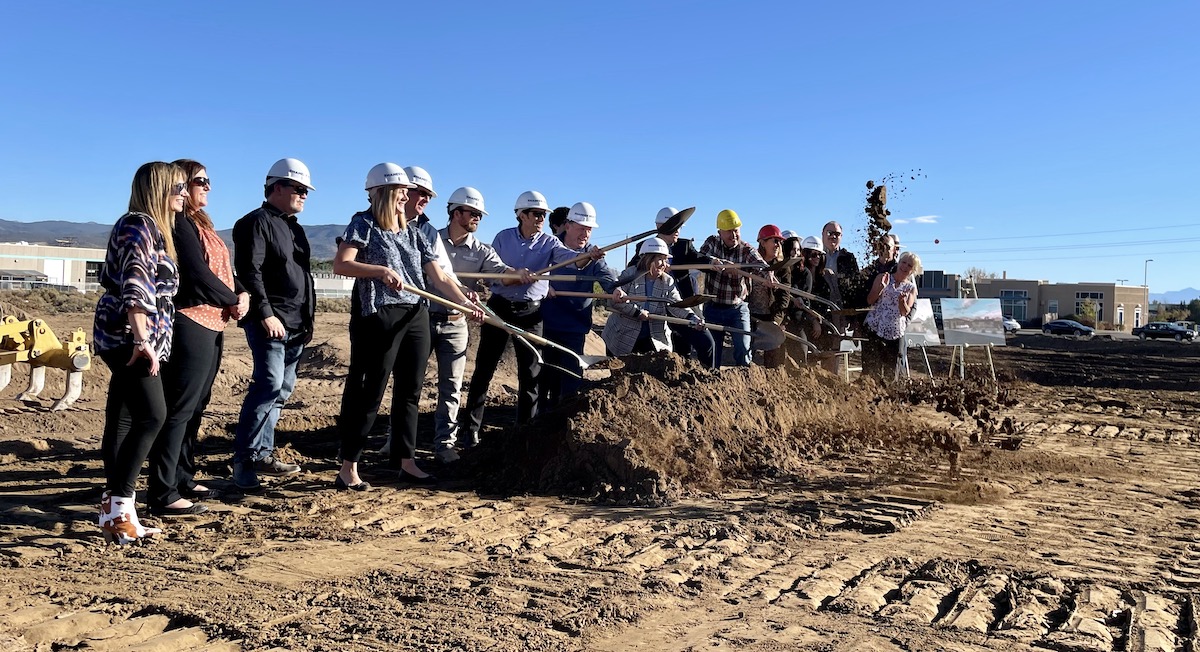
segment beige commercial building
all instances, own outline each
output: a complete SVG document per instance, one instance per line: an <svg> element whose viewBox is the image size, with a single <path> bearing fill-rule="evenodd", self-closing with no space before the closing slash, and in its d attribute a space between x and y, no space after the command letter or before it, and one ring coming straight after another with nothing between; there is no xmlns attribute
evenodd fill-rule
<svg viewBox="0 0 1200 652"><path fill-rule="evenodd" d="M1012 317L1026 326L1037 326L1045 322L1081 312L1085 303L1091 301L1096 307L1096 320L1099 328L1128 332L1149 322L1149 292L1147 287L1120 285L1113 283L1052 283L1042 280L994 278L977 280L976 290L980 298L1000 298L1004 315Z"/></svg>

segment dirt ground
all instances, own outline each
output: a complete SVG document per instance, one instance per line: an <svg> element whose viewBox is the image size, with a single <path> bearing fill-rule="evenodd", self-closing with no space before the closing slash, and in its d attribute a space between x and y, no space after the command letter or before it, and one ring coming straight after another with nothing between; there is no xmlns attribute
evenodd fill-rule
<svg viewBox="0 0 1200 652"><path fill-rule="evenodd" d="M994 352L1000 391L983 384L985 350L968 349L968 383L947 383L948 352L929 351L935 377L891 393L862 378L849 386L821 372L750 369L710 373L671 357L631 360L597 373L584 395L519 431L510 431L516 385L511 359L497 373L484 446L453 468L438 468L427 454L434 388L428 382L422 405L423 463L445 480L433 489L402 486L377 454L364 460L363 474L377 489L364 494L335 491L336 421L348 348L345 315L322 313L293 399L279 425L280 456L305 467L300 475L271 483L264 496L229 496L200 518L164 522L165 536L138 547L105 546L95 522L102 477L98 453L108 372L100 362L87 374L83 398L67 413L46 411L65 379L51 371L42 402L18 403L28 372L18 364L0 402L0 644L7 650L636 650L1195 650L1199 648L1200 520L1199 345L1018 336ZM243 336L232 327L201 445L201 467L211 486L228 489L230 434L251 371ZM90 314L47 316L58 334L90 325ZM914 351L912 367L924 376L924 359Z"/></svg>

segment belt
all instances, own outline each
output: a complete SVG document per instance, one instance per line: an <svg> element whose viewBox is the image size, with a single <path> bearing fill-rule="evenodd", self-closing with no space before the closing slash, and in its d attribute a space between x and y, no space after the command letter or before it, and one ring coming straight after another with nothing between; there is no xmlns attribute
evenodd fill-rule
<svg viewBox="0 0 1200 652"><path fill-rule="evenodd" d="M516 312L529 312L537 310L540 306L541 300L531 301L514 301L498 295L493 295L493 298L507 305L512 310Z"/></svg>
<svg viewBox="0 0 1200 652"><path fill-rule="evenodd" d="M452 313L430 312L429 318L433 321L458 321L464 319L465 317L464 313L459 312L451 314Z"/></svg>

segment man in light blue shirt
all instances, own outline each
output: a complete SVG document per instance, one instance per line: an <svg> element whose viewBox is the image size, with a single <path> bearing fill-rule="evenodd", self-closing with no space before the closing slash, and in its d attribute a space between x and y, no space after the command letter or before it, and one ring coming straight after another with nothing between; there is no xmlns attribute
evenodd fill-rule
<svg viewBox="0 0 1200 652"><path fill-rule="evenodd" d="M518 226L500 231L493 240L492 247L507 266L520 270L538 270L578 257L578 253L564 245L559 239L541 230L550 209L544 196L535 190L520 194L514 207ZM480 341L465 408L460 419L462 446L469 447L478 442L490 382L511 336L504 330L486 324L481 327ZM504 321L525 331L539 335L543 333L541 302L548 294L549 283L543 279L532 283L508 285L494 283L487 305ZM514 347L517 360L518 382L517 425L525 424L538 414L540 365L533 352L522 344ZM597 249L583 265L603 256Z"/></svg>

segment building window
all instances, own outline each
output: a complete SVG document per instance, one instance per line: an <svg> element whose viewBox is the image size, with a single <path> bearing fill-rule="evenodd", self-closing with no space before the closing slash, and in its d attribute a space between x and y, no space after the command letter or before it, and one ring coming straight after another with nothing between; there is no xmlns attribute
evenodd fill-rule
<svg viewBox="0 0 1200 652"><path fill-rule="evenodd" d="M1058 319L1059 313L1058 299L1051 299L1053 300L1048 300L1047 311L1050 320Z"/></svg>
<svg viewBox="0 0 1200 652"><path fill-rule="evenodd" d="M103 265L103 261L86 261L85 282L90 283L99 283L99 274Z"/></svg>
<svg viewBox="0 0 1200 652"><path fill-rule="evenodd" d="M1117 305L1117 324L1120 328L1124 326L1124 305Z"/></svg>
<svg viewBox="0 0 1200 652"><path fill-rule="evenodd" d="M946 284L944 272L936 270L930 270L924 272L918 279L918 288L941 290L946 289Z"/></svg>
<svg viewBox="0 0 1200 652"><path fill-rule="evenodd" d="M1135 307L1134 314L1134 327L1137 328L1142 326L1142 310L1140 305Z"/></svg>
<svg viewBox="0 0 1200 652"><path fill-rule="evenodd" d="M999 293L1003 314L1012 318L1018 321L1023 321L1027 319L1028 292L1024 290L1000 290Z"/></svg>
<svg viewBox="0 0 1200 652"><path fill-rule="evenodd" d="M1095 306L1096 313L1095 318L1097 323L1101 322L1104 318L1103 309L1104 292L1076 292L1075 312L1076 316L1082 314L1083 305L1090 300Z"/></svg>

